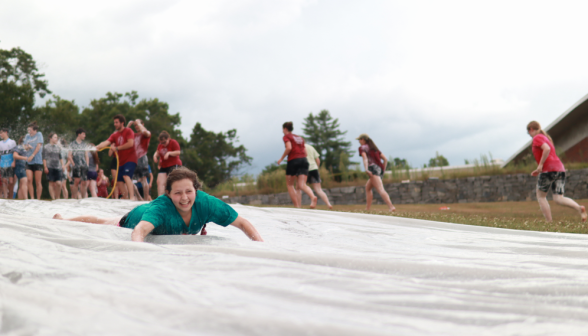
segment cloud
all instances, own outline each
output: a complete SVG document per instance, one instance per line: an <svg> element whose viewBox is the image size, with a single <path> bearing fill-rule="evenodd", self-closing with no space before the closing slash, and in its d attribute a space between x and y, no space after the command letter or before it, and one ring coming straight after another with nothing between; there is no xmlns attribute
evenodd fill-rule
<svg viewBox="0 0 588 336"><path fill-rule="evenodd" d="M281 123L292 120L299 131L304 116L327 108L338 119L351 142L358 133L370 133L385 154L405 158L419 167L438 151L456 165L487 152L504 160L527 141L527 135L520 131L529 120L539 119L545 126L587 92L588 69L584 65L588 50L583 41L583 14L588 6L582 2L527 2L415 1L411 2L292 1L106 1L95 3L56 0L51 2L25 1L5 2L0 17L0 28L4 33L0 48L22 47L40 62L53 91L66 99L74 99L83 106L109 91L126 92L136 89L142 98L156 98L169 103L172 113L181 112L183 134L188 137L196 121L211 130L220 131L236 128L241 140L254 158L254 173L278 158L282 154Z"/></svg>

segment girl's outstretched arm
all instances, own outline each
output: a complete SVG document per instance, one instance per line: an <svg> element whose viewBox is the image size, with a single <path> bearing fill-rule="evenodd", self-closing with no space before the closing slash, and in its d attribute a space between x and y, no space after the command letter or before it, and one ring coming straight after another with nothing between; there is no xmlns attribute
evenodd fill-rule
<svg viewBox="0 0 588 336"><path fill-rule="evenodd" d="M244 218L240 216L237 217L237 218L231 225L236 227L243 231L251 240L256 241L263 242L263 239L255 228L249 221Z"/></svg>

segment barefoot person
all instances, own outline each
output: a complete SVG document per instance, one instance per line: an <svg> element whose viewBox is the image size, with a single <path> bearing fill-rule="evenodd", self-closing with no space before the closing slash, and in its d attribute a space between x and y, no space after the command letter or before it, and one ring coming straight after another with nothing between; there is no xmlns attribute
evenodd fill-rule
<svg viewBox="0 0 588 336"><path fill-rule="evenodd" d="M97 152L94 150L89 152L88 159L89 159L88 164L88 171L87 175L88 181L87 185L90 193L91 197L97 197L97 178L99 167L100 161ZM94 144L90 144L90 147L95 147Z"/></svg>
<svg viewBox="0 0 588 336"><path fill-rule="evenodd" d="M158 195L164 194L166 186L166 180L168 175L174 170L182 166L182 163L179 157L181 153L179 144L176 140L172 139L167 131L162 131L159 136L159 143L157 150L154 154L154 162L159 164L159 173L157 179Z"/></svg>
<svg viewBox="0 0 588 336"><path fill-rule="evenodd" d="M366 134L362 134L356 139L360 142L359 153L363 160L365 170L369 177L369 179L366 185L366 209L370 210L373 198L373 194L372 189L375 188L378 192L382 199L386 204L391 212L395 211L395 208L392 203L388 194L384 189L381 177L383 176L388 159L382 155L378 148L370 137Z"/></svg>
<svg viewBox="0 0 588 336"><path fill-rule="evenodd" d="M283 124L283 139L286 148L282 156L277 162L279 166L286 156L288 157L286 173L286 179L288 191L291 199L295 207L300 208L301 204L294 185L297 182L298 189L303 191L310 197L311 201L310 208L315 208L317 203L318 198L313 193L311 189L306 184L309 166L309 163L306 157L306 151L303 138L292 133L293 129L293 125L292 122L287 122Z"/></svg>
<svg viewBox="0 0 588 336"><path fill-rule="evenodd" d="M199 189L201 185L195 172L183 167L175 170L168 175L166 182L166 193L148 204L140 205L121 218L104 219L91 216L81 216L67 219L71 221L78 221L99 224L115 225L133 229L131 236L133 241L142 242L149 233L157 235L205 234L204 229L207 223L212 222L222 226L232 225L243 231L253 241L264 241L251 223L239 215L232 207L215 197L209 195ZM54 219L63 219L62 215L56 214Z"/></svg>
<svg viewBox="0 0 588 336"><path fill-rule="evenodd" d="M550 207L546 197L550 188L552 190L553 200L557 204L569 207L576 210L580 215L582 221L586 221L588 216L584 206L580 206L573 200L564 196L565 177L565 169L561 161L557 156L555 150L551 137L543 130L538 122L532 121L527 126L527 132L533 138L532 143L532 152L539 167L530 174L538 177L536 192L538 201L542 212L547 222L552 222L552 217Z"/></svg>
<svg viewBox="0 0 588 336"><path fill-rule="evenodd" d="M308 144L305 144L305 148L307 153L307 159L309 163L309 170L307 182L311 184L316 193L331 210L332 206L330 203L326 194L322 189L321 184L321 180L319 172L320 162L320 156L314 147ZM302 193L298 189L299 201L301 204L301 199Z"/></svg>
<svg viewBox="0 0 588 336"><path fill-rule="evenodd" d="M87 192L88 168L89 157L88 150L90 146L84 141L86 137L86 133L84 129L80 128L76 130L76 138L70 145L69 160L71 164L72 174L74 181L72 192L72 199L78 199L78 192L81 193L81 198L87 198L88 196Z"/></svg>
<svg viewBox="0 0 588 336"><path fill-rule="evenodd" d="M28 184L28 191L31 199L34 199L35 191L33 187L33 176L35 181L37 199L40 200L43 188L42 185L43 163L42 156L42 148L44 141L42 133L38 131L39 127L35 121L29 124L27 129L28 133L25 137L24 142L24 147L26 151L27 158L26 169Z"/></svg>
<svg viewBox="0 0 588 336"><path fill-rule="evenodd" d="M16 146L16 142L9 138L9 134L8 129L2 128L0 131L0 176L2 180L2 186L4 197L8 199L12 199L12 191L14 187L15 180L14 175L14 166L15 166L13 154Z"/></svg>
<svg viewBox="0 0 588 336"><path fill-rule="evenodd" d="M61 152L61 148L58 144L59 139L56 133L49 133L49 144L45 145L43 151L43 161L45 173L49 182L49 191L52 199L60 199L62 181L63 167Z"/></svg>
<svg viewBox="0 0 588 336"><path fill-rule="evenodd" d="M143 185L143 196L147 201L151 201L152 199L150 195L149 185L147 181L149 174L148 158L147 154L148 148L150 142L151 134L145 127L141 119L136 119L135 121L131 121L127 124L129 128L133 123L136 131L135 136L135 149L137 156L137 167L135 170L133 178L138 180Z"/></svg>
<svg viewBox="0 0 588 336"><path fill-rule="evenodd" d="M119 114L114 116L113 121L116 131L105 141L96 146L96 150L100 150L110 145L109 155L117 151L119 159L119 170L117 178L117 186L119 191L125 199L135 200L132 178L135 169L137 165L137 158L134 145L134 132L129 128L125 126L126 120L124 116ZM116 159L113 155L113 159L116 160Z"/></svg>

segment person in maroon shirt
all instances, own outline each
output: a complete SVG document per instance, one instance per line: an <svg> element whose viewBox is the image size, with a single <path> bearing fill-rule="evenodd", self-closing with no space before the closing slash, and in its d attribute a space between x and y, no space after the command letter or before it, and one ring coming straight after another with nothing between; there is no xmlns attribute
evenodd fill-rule
<svg viewBox="0 0 588 336"><path fill-rule="evenodd" d="M292 133L293 129L293 125L292 122L287 122L283 124L283 131L284 135L283 139L286 149L281 157L277 162L279 166L286 156L288 157L286 172L286 179L288 191L292 201L295 207L300 208L302 203L299 203L298 196L294 184L298 181L298 188L306 193L310 197L311 201L310 208L315 208L317 203L318 198L314 194L310 188L306 184L308 173L309 164L306 157L307 155L303 138Z"/></svg>
<svg viewBox="0 0 588 336"><path fill-rule="evenodd" d="M546 197L551 188L553 199L557 204L569 207L576 210L581 216L581 221L586 221L588 216L584 206L581 206L573 200L564 196L565 178L566 178L565 169L562 162L556 155L553 141L549 135L543 130L538 122L532 121L527 126L527 132L533 138L532 145L532 151L538 165L537 169L530 174L533 176L538 176L536 191L538 201L543 214L547 222L552 222L552 217L550 207Z"/></svg>
<svg viewBox="0 0 588 336"><path fill-rule="evenodd" d="M125 126L126 120L123 115L118 114L114 116L113 120L114 126L116 131L105 141L96 146L97 151L108 146L110 146L109 156L115 152L118 153L119 169L116 186L121 194L126 199L136 200L134 193L134 189L132 179L137 163L137 158L134 145L134 140L135 136L133 131L129 128Z"/></svg>
<svg viewBox="0 0 588 336"><path fill-rule="evenodd" d="M385 190L383 184L381 177L383 176L387 165L387 158L383 156L373 141L368 135L364 133L359 136L356 140L359 140L360 145L359 150L359 154L362 158L366 172L369 176L369 180L366 184L366 210L370 210L373 198L373 193L372 189L376 189L379 194L388 207L390 212L394 212L395 208L392 203L388 194Z"/></svg>
<svg viewBox="0 0 588 336"><path fill-rule="evenodd" d="M162 131L159 136L159 144L157 150L154 155L154 162L158 163L159 173L157 178L158 196L162 196L165 192L166 183L168 174L174 170L182 166L182 163L179 157L181 153L179 144L176 140L172 139L167 131Z"/></svg>
<svg viewBox="0 0 588 336"><path fill-rule="evenodd" d="M142 119L137 119L134 121L130 121L127 127L131 127L133 123L136 131L135 136L135 149L137 156L137 166L135 170L133 178L142 183L144 196L147 201L151 201L149 186L147 179L149 176L148 156L147 155L148 147L150 142L151 134L143 124Z"/></svg>

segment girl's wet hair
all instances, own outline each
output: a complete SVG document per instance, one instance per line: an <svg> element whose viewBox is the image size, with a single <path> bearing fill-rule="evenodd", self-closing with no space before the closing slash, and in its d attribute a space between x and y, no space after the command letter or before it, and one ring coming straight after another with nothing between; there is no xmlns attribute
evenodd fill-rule
<svg viewBox="0 0 588 336"><path fill-rule="evenodd" d="M167 178L166 185L166 190L169 194L171 191L173 183L181 180L188 179L192 181L195 190L201 189L201 184L195 172L185 167L180 167L170 172Z"/></svg>

